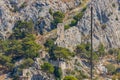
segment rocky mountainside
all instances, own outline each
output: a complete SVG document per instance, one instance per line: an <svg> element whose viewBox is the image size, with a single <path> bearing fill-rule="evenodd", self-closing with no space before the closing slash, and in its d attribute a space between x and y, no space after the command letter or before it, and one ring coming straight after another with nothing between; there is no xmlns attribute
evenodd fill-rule
<svg viewBox="0 0 120 80"><path fill-rule="evenodd" d="M120 31L119 25L120 21L119 19L120 17L119 4L119 0L106 0L108 1L102 0L93 0L93 20L94 18L93 23L94 24L93 31L93 46L95 49L98 48L98 47L100 43L104 44L105 47L106 45L106 49L111 48L119 48L120 46L120 35L119 37ZM84 42L90 42L90 37L91 39L90 35L91 27L90 29L91 21L91 11L89 3L87 9L85 12L82 19L79 21L78 22L77 26L75 26L79 28L79 32L81 33L81 41ZM57 40L58 44L63 43L58 41ZM76 43L72 43L75 44L76 44L77 38L76 41L72 41ZM65 45L64 47L68 45L63 44ZM69 38L73 36L71 34L71 36ZM72 40L72 38L70 39L69 40ZM70 41L66 41L68 42ZM79 44L78 42L77 44ZM67 33L67 30L66 31ZM69 32L68 33L69 35ZM76 38L73 38L74 39Z"/></svg>
<svg viewBox="0 0 120 80"><path fill-rule="evenodd" d="M120 14L119 7L120 5L118 4L119 2L119 0L93 0L93 5L92 5L94 9L93 10L93 17L94 21L92 22L94 23L93 32L94 34L93 35L94 47L96 47L100 44L98 43L103 43L106 47L107 48L119 48L120 46L120 35L119 37L120 31L120 26L119 28L120 22ZM90 20L91 22L90 15L90 6L89 6L85 13L83 17L79 22L77 26L78 27L79 27L81 33L84 33L82 34L86 36L83 37L91 36L89 35L90 33Z"/></svg>
<svg viewBox="0 0 120 80"><path fill-rule="evenodd" d="M59 0L61 1L57 0L1 0L0 3L0 30L1 28L0 33L1 35L0 36L3 38L8 36L7 34L11 33L12 29L13 28L16 21L19 20L33 20L38 30L38 32L43 32L50 31L52 28L51 24L50 24L53 19L53 18L49 13L49 9L53 9L51 10L56 11L60 10L64 12L67 12L68 10L73 8L77 6L81 3L81 0Z"/></svg>
<svg viewBox="0 0 120 80"><path fill-rule="evenodd" d="M12 80L9 78L14 77L14 80L18 80L18 76L20 80L59 80L65 79L63 80L69 80L69 77L71 77L75 80L82 80L90 78L90 65L89 61L90 51L90 36L91 28L90 30L91 20L91 2L93 7L93 43L94 51L93 55L94 61L93 60L94 66L94 78L97 80L107 80L108 78L112 79L113 78L117 79L120 74L117 74L117 70L119 72L120 52L119 48L120 48L120 9L120 0L0 0L0 41L3 41L4 43L0 45L0 57L0 62L7 61L12 64L5 63L7 69L12 67L13 62L15 64L11 71L8 71L8 73L2 73L7 75L6 78ZM2 64L0 64L0 70L6 67ZM27 68L25 68L25 60L27 61ZM38 45L40 45L40 50L38 50ZM6 59L8 55L11 59ZM1 68L1 65L5 67ZM28 61L26 59L26 55L27 57ZM2 72L0 71L0 76ZM4 55L3 58L1 55ZM4 41L9 41L5 42Z"/></svg>
<svg viewBox="0 0 120 80"><path fill-rule="evenodd" d="M12 32L12 28L13 28L16 21L19 20L33 20L35 24L35 27L37 27L38 32L46 32L51 31L53 26L52 27L51 22L53 19L49 12L49 9L52 9L53 11L57 11L59 10L65 12L69 11L69 10L74 8L80 5L82 1L78 0L63 0L59 1L55 0L46 0L48 1L42 0L30 0L32 1L24 0L4 0L0 1L0 25L0 33L1 38L4 38L9 36ZM100 42L105 44L108 47L115 47L115 48L120 46L119 39L120 39L119 36L120 31L119 28L119 13L120 15L119 8L119 0L117 0L97 1L95 0L93 4L94 10L94 39L95 45L93 46L97 47L98 46ZM79 32L86 36L83 37L85 37L89 36L90 28L90 7L88 7L83 17L78 23L77 28L78 26L80 30L81 31ZM112 33L114 34L109 34ZM112 3L109 3L110 2Z"/></svg>

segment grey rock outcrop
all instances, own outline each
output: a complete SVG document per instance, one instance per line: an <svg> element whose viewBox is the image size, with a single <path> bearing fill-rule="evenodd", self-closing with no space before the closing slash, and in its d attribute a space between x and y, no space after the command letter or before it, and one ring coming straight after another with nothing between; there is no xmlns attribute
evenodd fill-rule
<svg viewBox="0 0 120 80"><path fill-rule="evenodd" d="M107 48L119 48L120 46L120 26L119 28L120 24L120 13L118 9L119 6L118 1L119 0L93 0L93 16L94 20L93 21L94 25L93 30L93 43L94 48L97 48L99 44L99 43L103 43L106 47ZM90 7L89 5L83 17L79 22L77 26L80 30L80 31L84 36L85 37L89 36L89 41L90 39L90 30L91 20L90 16L91 17ZM84 38L83 41L85 40Z"/></svg>

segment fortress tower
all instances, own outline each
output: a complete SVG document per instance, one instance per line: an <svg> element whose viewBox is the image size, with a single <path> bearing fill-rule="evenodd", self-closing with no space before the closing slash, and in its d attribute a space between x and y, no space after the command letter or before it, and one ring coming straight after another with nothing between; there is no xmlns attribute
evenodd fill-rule
<svg viewBox="0 0 120 80"><path fill-rule="evenodd" d="M57 32L58 40L63 41L64 39L64 25L61 23L60 22L57 26Z"/></svg>

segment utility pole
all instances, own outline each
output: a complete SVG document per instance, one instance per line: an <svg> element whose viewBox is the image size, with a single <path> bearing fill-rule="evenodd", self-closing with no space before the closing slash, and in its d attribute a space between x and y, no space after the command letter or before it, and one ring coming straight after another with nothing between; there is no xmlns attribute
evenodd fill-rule
<svg viewBox="0 0 120 80"><path fill-rule="evenodd" d="M91 50L90 63L91 67L90 72L90 76L91 80L93 79L93 7L91 3Z"/></svg>

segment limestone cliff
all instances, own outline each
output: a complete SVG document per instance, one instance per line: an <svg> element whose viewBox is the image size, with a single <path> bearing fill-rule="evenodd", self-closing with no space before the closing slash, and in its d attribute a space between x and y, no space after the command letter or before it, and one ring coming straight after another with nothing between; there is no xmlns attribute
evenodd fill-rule
<svg viewBox="0 0 120 80"><path fill-rule="evenodd" d="M120 26L119 28L120 24L120 18L119 3L118 5L119 1L120 0L93 0L93 20L94 18L93 23L94 23L93 28L93 41L94 47L96 47L100 44L98 43L102 43L108 48L119 48L120 46ZM87 35L90 39L90 24L91 24L90 20L91 22L90 15L91 17L90 12L91 14L90 10L90 6L89 5L83 17L79 22L77 26L78 28L79 26L80 31L84 36L85 37L87 37ZM84 37L83 41L86 39Z"/></svg>

